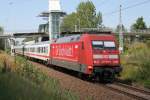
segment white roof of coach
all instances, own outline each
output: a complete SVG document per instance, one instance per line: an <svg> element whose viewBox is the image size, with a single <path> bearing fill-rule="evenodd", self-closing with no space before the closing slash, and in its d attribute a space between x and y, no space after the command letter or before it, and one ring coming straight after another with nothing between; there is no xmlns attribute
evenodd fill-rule
<svg viewBox="0 0 150 100"><path fill-rule="evenodd" d="M33 44L25 45L27 46L40 45L50 44L52 42L48 41L43 41L45 42L40 42Z"/></svg>

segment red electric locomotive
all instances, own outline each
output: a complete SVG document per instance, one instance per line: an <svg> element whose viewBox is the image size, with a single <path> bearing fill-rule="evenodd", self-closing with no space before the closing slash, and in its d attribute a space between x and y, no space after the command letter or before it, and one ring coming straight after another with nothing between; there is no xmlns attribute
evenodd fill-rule
<svg viewBox="0 0 150 100"><path fill-rule="evenodd" d="M94 34L86 33L87 32L79 34L70 36L65 36L56 40L54 43L44 42L35 44L16 46L14 48L16 52L14 53L21 55L40 60L50 64L58 66L72 70L79 72L84 78L88 78L97 79L105 81L111 81L114 79L115 75L120 73L122 69L120 65L120 60L119 53L118 49L116 45L116 41L115 37L111 34L102 33L100 34L96 33Z"/></svg>
<svg viewBox="0 0 150 100"><path fill-rule="evenodd" d="M57 39L56 42L55 42L51 44L50 57L50 63L54 65L60 66L68 69L76 71L83 74L84 75L88 76L89 78L98 79L106 81L111 81L113 80L115 75L120 73L122 69L120 65L120 60L119 53L118 49L116 45L116 41L115 37L111 34L100 34L94 33L96 34L83 33L85 34L81 34L64 37Z"/></svg>

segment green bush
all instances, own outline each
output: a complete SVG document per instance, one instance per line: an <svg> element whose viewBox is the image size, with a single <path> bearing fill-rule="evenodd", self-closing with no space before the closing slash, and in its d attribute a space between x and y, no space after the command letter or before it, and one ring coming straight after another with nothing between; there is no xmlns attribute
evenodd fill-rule
<svg viewBox="0 0 150 100"><path fill-rule="evenodd" d="M19 67L18 73L23 76L34 82L38 85L40 84L40 87L41 85L44 89L45 90L49 93L50 92L55 95L53 96L60 99L66 98L64 99L66 100L68 99L75 100L73 99L77 100L77 97L70 92L71 91L61 90L62 89L58 86L60 86L59 83L59 81L55 79L51 78L46 74L36 67L31 64L31 62L30 62L26 59L21 57L17 57L16 59L16 63L21 63L21 65ZM51 89L53 91L50 91Z"/></svg>
<svg viewBox="0 0 150 100"><path fill-rule="evenodd" d="M57 98L53 98L53 96L54 94L49 93L45 92L45 90L33 83L32 82L22 78L22 77L19 76L14 73L4 73L2 74L1 72L0 77L0 100L54 100L52 99L60 100Z"/></svg>
<svg viewBox="0 0 150 100"><path fill-rule="evenodd" d="M150 39L146 41L147 46L150 48Z"/></svg>
<svg viewBox="0 0 150 100"><path fill-rule="evenodd" d="M15 60L9 59L9 56L7 55L0 55L0 92L2 92L3 92L1 96L1 93L0 94L0 100L61 100L78 100L79 98L72 93L70 92L72 91L62 90L60 87L59 81L55 79L48 76L49 75L45 73L36 67L26 59L22 57L15 57ZM3 69L7 70L3 73L1 73ZM10 91L7 93L6 91ZM10 95L10 99L8 99L9 97ZM39 95L36 97L34 96ZM5 80L7 81L2 81ZM11 91L8 90L13 90ZM20 91L22 92L17 92Z"/></svg>
<svg viewBox="0 0 150 100"><path fill-rule="evenodd" d="M122 73L122 77L127 80L131 80L135 82L138 82L144 84L146 81L146 85L149 85L150 87L149 81L147 83L147 79L148 80L150 80L150 54L149 49L150 49L146 44L142 43L136 43L132 45L131 45L125 55L122 56L122 63L124 67L124 69Z"/></svg>

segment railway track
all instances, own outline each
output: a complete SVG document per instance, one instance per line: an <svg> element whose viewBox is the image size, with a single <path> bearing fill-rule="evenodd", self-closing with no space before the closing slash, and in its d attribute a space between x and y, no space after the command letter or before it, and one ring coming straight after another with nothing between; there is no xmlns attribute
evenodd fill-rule
<svg viewBox="0 0 150 100"><path fill-rule="evenodd" d="M142 100L150 100L150 91L142 89L137 88L132 86L123 84L118 82L115 83L103 85L98 83L96 83L98 87L98 85L104 86L104 87L116 92L126 95L135 99ZM44 65L43 64L35 63L37 62L32 62L32 63L40 65Z"/></svg>
<svg viewBox="0 0 150 100"><path fill-rule="evenodd" d="M150 100L150 91L142 89L141 89L131 86L120 83L115 83L111 84L107 84L104 86L114 91L117 91L118 92L126 95L139 100Z"/></svg>

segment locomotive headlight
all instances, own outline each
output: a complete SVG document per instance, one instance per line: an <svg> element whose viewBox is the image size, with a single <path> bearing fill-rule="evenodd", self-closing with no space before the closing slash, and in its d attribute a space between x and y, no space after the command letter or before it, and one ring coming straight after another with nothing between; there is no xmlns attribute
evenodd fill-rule
<svg viewBox="0 0 150 100"><path fill-rule="evenodd" d="M118 59L120 57L117 55L109 55L109 59Z"/></svg>
<svg viewBox="0 0 150 100"><path fill-rule="evenodd" d="M99 64L99 61L98 60L94 60L94 64Z"/></svg>
<svg viewBox="0 0 150 100"><path fill-rule="evenodd" d="M93 66L88 66L89 71L90 70L93 70Z"/></svg>
<svg viewBox="0 0 150 100"><path fill-rule="evenodd" d="M113 63L114 64L119 64L119 61L118 60L114 60Z"/></svg>
<svg viewBox="0 0 150 100"><path fill-rule="evenodd" d="M78 47L78 45L75 45L76 50Z"/></svg>

